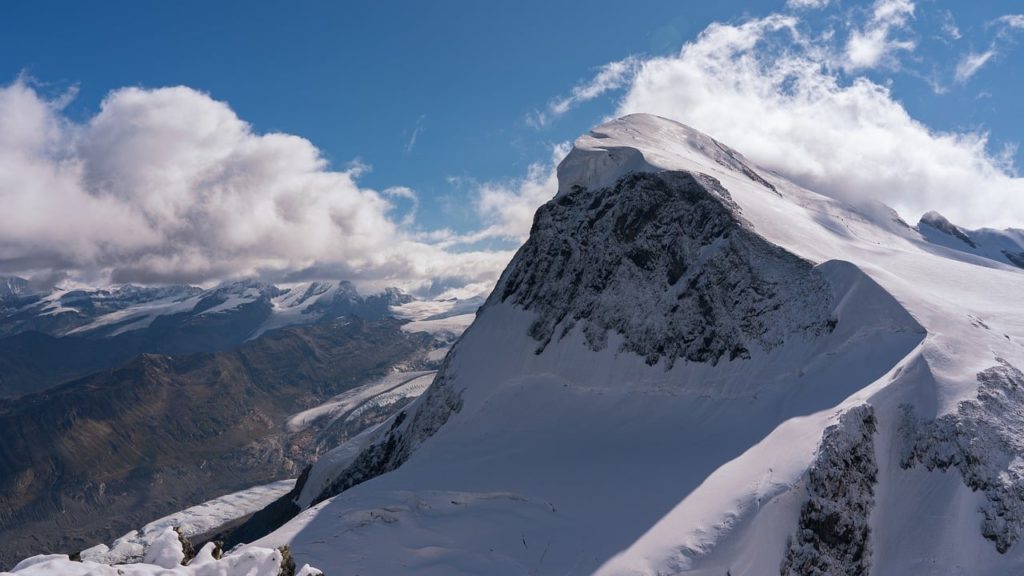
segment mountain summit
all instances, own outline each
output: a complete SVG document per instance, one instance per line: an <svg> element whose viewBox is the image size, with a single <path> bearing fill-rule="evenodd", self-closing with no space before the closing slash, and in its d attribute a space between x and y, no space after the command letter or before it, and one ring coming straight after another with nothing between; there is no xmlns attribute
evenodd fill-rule
<svg viewBox="0 0 1024 576"><path fill-rule="evenodd" d="M1018 464L1024 444L1024 353L1024 273L1011 266L982 263L935 244L927 230L910 228L890 210L865 211L799 187L696 130L659 117L635 114L604 124L581 138L559 168L559 192L537 212L530 238L511 262L476 320L454 347L429 390L398 417L322 459L291 497L298 516L258 542L263 545L289 544L302 561L367 574L745 574L1007 574L1024 566L1020 537L1024 518L1024 470Z"/></svg>

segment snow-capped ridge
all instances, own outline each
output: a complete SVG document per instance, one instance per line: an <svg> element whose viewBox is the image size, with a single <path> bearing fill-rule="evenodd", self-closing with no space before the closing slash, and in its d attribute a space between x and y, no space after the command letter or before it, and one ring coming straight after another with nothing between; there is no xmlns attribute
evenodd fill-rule
<svg viewBox="0 0 1024 576"><path fill-rule="evenodd" d="M575 141L573 149L559 165L557 171L559 186L557 197L568 193L575 188L602 189L611 186L626 174L641 172L658 172L666 170L690 170L707 173L710 166L724 167L742 174L773 192L777 192L773 184L762 177L740 153L697 130L672 120L651 114L639 113L625 116L602 124Z"/></svg>
<svg viewBox="0 0 1024 576"><path fill-rule="evenodd" d="M973 230L966 230L957 226L937 212L931 211L922 216L916 228L928 242L966 254L1024 269L1024 230L1011 228L1003 230L984 228Z"/></svg>
<svg viewBox="0 0 1024 576"><path fill-rule="evenodd" d="M242 322L247 325L265 316L247 337L255 338L272 329L333 319L345 315L356 315L366 318L378 318L392 315L390 308L410 303L416 299L397 288L388 288L381 292L363 296L350 281L317 281L279 286L255 279L248 279L226 282L209 289L183 285L157 286L117 285L104 288L95 288L72 284L62 285L43 293L30 293L28 281L12 277L4 280L0 288L0 335L8 335L30 330L40 331L56 337L70 336L94 338L113 337L149 328L159 319L165 323L203 317L221 319L228 315L244 312Z"/></svg>
<svg viewBox="0 0 1024 576"><path fill-rule="evenodd" d="M175 529L168 527L159 534L147 553L144 562L109 565L88 560L72 559L63 554L41 555L25 559L12 568L10 573L22 576L292 576L322 576L322 571L305 564L297 570L289 548L271 549L251 547L224 554L217 544L210 542L194 553L185 547L187 543Z"/></svg>
<svg viewBox="0 0 1024 576"><path fill-rule="evenodd" d="M953 224L947 219L936 211L930 211L921 216L919 226L923 224L954 237L963 242L972 248L978 247L973 240L959 228Z"/></svg>

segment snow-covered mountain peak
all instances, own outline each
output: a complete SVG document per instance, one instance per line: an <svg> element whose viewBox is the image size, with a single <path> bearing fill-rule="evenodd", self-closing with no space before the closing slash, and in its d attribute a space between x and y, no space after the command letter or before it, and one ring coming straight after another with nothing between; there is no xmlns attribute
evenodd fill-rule
<svg viewBox="0 0 1024 576"><path fill-rule="evenodd" d="M641 113L628 115L602 124L576 140L573 149L558 167L559 196L566 194L577 186L589 189L600 189L615 184L623 175L636 172L689 171L708 173L715 168L726 168L741 173L771 189L772 185L762 178L741 154L701 132L678 122L654 115Z"/></svg>
<svg viewBox="0 0 1024 576"><path fill-rule="evenodd" d="M270 549L288 543L302 562L367 574L679 574L751 576L821 574L1013 574L1024 569L1024 465L1024 273L1007 263L1024 251L1021 231L966 231L933 214L913 230L885 206L856 206L803 188L689 127L652 115L633 115L601 125L583 137L559 167L559 193L538 211L530 235L475 318L459 313L462 302L395 305L390 293L373 302L426 331L458 319L473 323L453 346L426 392L400 413L330 451L286 495L238 529ZM332 288L310 284L274 298L275 319L324 303L328 314L339 312Z"/></svg>
<svg viewBox="0 0 1024 576"><path fill-rule="evenodd" d="M930 211L922 215L918 226L929 226L940 232L947 234L961 241L965 244L972 248L977 248L976 243L965 233L937 211Z"/></svg>
<svg viewBox="0 0 1024 576"><path fill-rule="evenodd" d="M929 243L951 249L958 253L974 256L965 260L986 264L990 266L992 261L1014 266L1018 268L1024 268L1024 230L1011 228L1003 230L988 228L969 230L959 227L934 210L922 216L916 228Z"/></svg>
<svg viewBox="0 0 1024 576"><path fill-rule="evenodd" d="M340 447L314 469L295 508L317 502L260 543L290 544L308 561L374 574L520 574L540 571L569 574L705 574L712 575L973 573L991 576L1014 573L1024 566L1024 548L1017 542L1024 528L1024 475L1019 466L1021 371L1024 361L1024 274L937 242L927 231L972 250L968 244L926 222L915 231L884 206L857 206L815 193L757 166L730 148L688 127L656 116L635 115L605 123L581 138L559 168L559 193L536 214L531 235L421 398L396 418ZM982 247L978 231L961 231Z"/></svg>

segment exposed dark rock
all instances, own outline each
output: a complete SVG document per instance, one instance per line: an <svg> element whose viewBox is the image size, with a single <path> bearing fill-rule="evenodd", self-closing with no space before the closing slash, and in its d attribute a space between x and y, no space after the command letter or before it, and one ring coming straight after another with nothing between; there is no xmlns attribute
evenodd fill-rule
<svg viewBox="0 0 1024 576"><path fill-rule="evenodd" d="M538 210L530 238L504 273L490 300L508 301L538 315L529 333L540 342L538 352L580 324L589 346L597 351L606 345L609 331L624 336L623 349L645 357L650 365L664 359L669 366L677 359L716 363L721 360L748 357L753 346L768 350L781 345L787 336L803 333L816 334L830 330L831 290L811 264L763 240L752 231L723 187L713 178L681 172L631 174L605 190L573 189Z"/></svg>
<svg viewBox="0 0 1024 576"><path fill-rule="evenodd" d="M256 512L242 524L233 528L224 534L219 534L214 538L222 538L226 548L230 549L240 544L254 541L271 532L298 514L301 510L296 502L304 487L311 469L311 465L307 465L297 480L293 489L262 509Z"/></svg>
<svg viewBox="0 0 1024 576"><path fill-rule="evenodd" d="M282 556L281 564L279 574L279 576L295 576L296 568L295 562L289 546L285 545L278 548L278 549Z"/></svg>
<svg viewBox="0 0 1024 576"><path fill-rule="evenodd" d="M1007 250L1003 250L1002 252L1007 259L1008 260L1017 267L1024 268L1024 252L1017 253Z"/></svg>
<svg viewBox="0 0 1024 576"><path fill-rule="evenodd" d="M190 561L196 556L196 550L191 541L187 538L179 527L172 528L177 535L184 556L181 562L182 565L188 565Z"/></svg>
<svg viewBox="0 0 1024 576"><path fill-rule="evenodd" d="M871 555L869 517L874 504L874 491L877 480L877 467L873 442L876 431L876 422L872 406L862 405L842 415L838 423L826 429L816 459L807 476L808 499L802 506L797 533L792 538L781 568L782 576L866 576L869 572Z"/></svg>
<svg viewBox="0 0 1024 576"><path fill-rule="evenodd" d="M928 422L921 422L907 407L901 429L908 445L902 465L907 468L922 464L929 470L958 469L967 487L985 493L986 501L981 510L984 517L981 528L982 535L993 542L1000 553L1005 553L1019 540L1024 528L1024 464L1020 461L1024 450L1024 373L1000 358L1000 364L977 374L979 385L976 399L961 402L956 412Z"/></svg>

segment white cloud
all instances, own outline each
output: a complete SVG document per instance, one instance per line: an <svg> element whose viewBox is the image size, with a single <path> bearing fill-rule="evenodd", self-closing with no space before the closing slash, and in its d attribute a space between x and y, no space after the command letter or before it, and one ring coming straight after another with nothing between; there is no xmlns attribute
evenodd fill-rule
<svg viewBox="0 0 1024 576"><path fill-rule="evenodd" d="M792 9L819 9L827 7L830 4L832 0L787 0L786 7Z"/></svg>
<svg viewBox="0 0 1024 576"><path fill-rule="evenodd" d="M988 62L997 54L995 47L980 53L970 52L964 55L958 63L955 72L955 78L957 82L964 83L973 76Z"/></svg>
<svg viewBox="0 0 1024 576"><path fill-rule="evenodd" d="M343 170L331 170L317 148L303 138L279 133L257 134L224 103L186 87L153 89L125 88L109 93L97 114L83 123L72 122L62 111L63 101L46 101L22 78L0 91L0 273L63 273L122 282L210 282L239 276L287 277L331 275L375 286L394 284L413 289L436 285L494 281L511 254L509 250L453 252L415 237L410 230L419 200L411 189L398 187L379 192L360 186L356 178L367 168L358 162Z"/></svg>
<svg viewBox="0 0 1024 576"><path fill-rule="evenodd" d="M1011 14L1005 15L997 19L997 22L1011 28L1020 29L1024 29L1024 14Z"/></svg>
<svg viewBox="0 0 1024 576"><path fill-rule="evenodd" d="M936 209L965 226L1024 225L1024 180L1014 176L1005 156L989 154L985 133L941 133L912 118L886 87L863 77L843 77L832 71L830 49L800 33L793 18L773 16L736 25L713 24L675 57L646 60L621 103L617 113L648 112L676 119L703 131L737 149L756 162L777 171L816 191L856 201L865 198L884 201L912 220L927 210ZM910 14L907 2L887 7L877 3L874 18L900 18Z"/></svg>
<svg viewBox="0 0 1024 576"><path fill-rule="evenodd" d="M484 184L479 187L476 211L488 225L477 235L477 239L490 238L503 238L523 242L528 237L536 209L554 196L558 188L556 170L557 165L568 153L571 147L567 142L553 147L551 164L534 163L530 166L526 177L506 182L493 182Z"/></svg>
<svg viewBox="0 0 1024 576"><path fill-rule="evenodd" d="M456 176L450 179L455 185L472 187L474 200L472 210L482 223L482 229L465 234L457 234L448 230L426 232L419 236L424 239L428 239L440 246L470 245L489 240L500 240L521 243L528 238L536 209L552 198L558 190L557 166L572 149L568 141L552 146L550 161L530 164L524 177L500 181L480 182Z"/></svg>
<svg viewBox="0 0 1024 576"><path fill-rule="evenodd" d="M537 111L527 119L533 126L540 127L546 125L553 119L563 115L579 104L593 100L610 91L618 89L628 84L638 67L640 61L637 57L631 56L621 60L612 62L600 67L597 73L590 80L578 84L572 88L569 95L555 100L550 103L545 111Z"/></svg>
<svg viewBox="0 0 1024 576"><path fill-rule="evenodd" d="M410 154L415 147L418 139L423 130L423 124L426 116L421 114L417 119L416 123L406 144L403 151Z"/></svg>
<svg viewBox="0 0 1024 576"><path fill-rule="evenodd" d="M943 33L951 40L958 40L962 38L962 34L951 11L945 10L941 12L943 20L941 27Z"/></svg>
<svg viewBox="0 0 1024 576"><path fill-rule="evenodd" d="M954 76L955 80L960 83L965 83L971 78L983 67L997 57L1001 56L1006 49L1014 43L1014 36L1019 30L1024 29L1024 15L1005 15L992 21L989 25L995 25L998 29L988 49L982 52L969 52L963 55L957 64Z"/></svg>
<svg viewBox="0 0 1024 576"><path fill-rule="evenodd" d="M850 72L874 67L887 62L887 58L897 51L913 51L917 45L911 40L899 40L892 37L894 32L904 28L909 18L913 17L915 10L915 4L909 0L876 0L872 8L872 14L867 24L861 29L852 31L847 42L844 67Z"/></svg>

